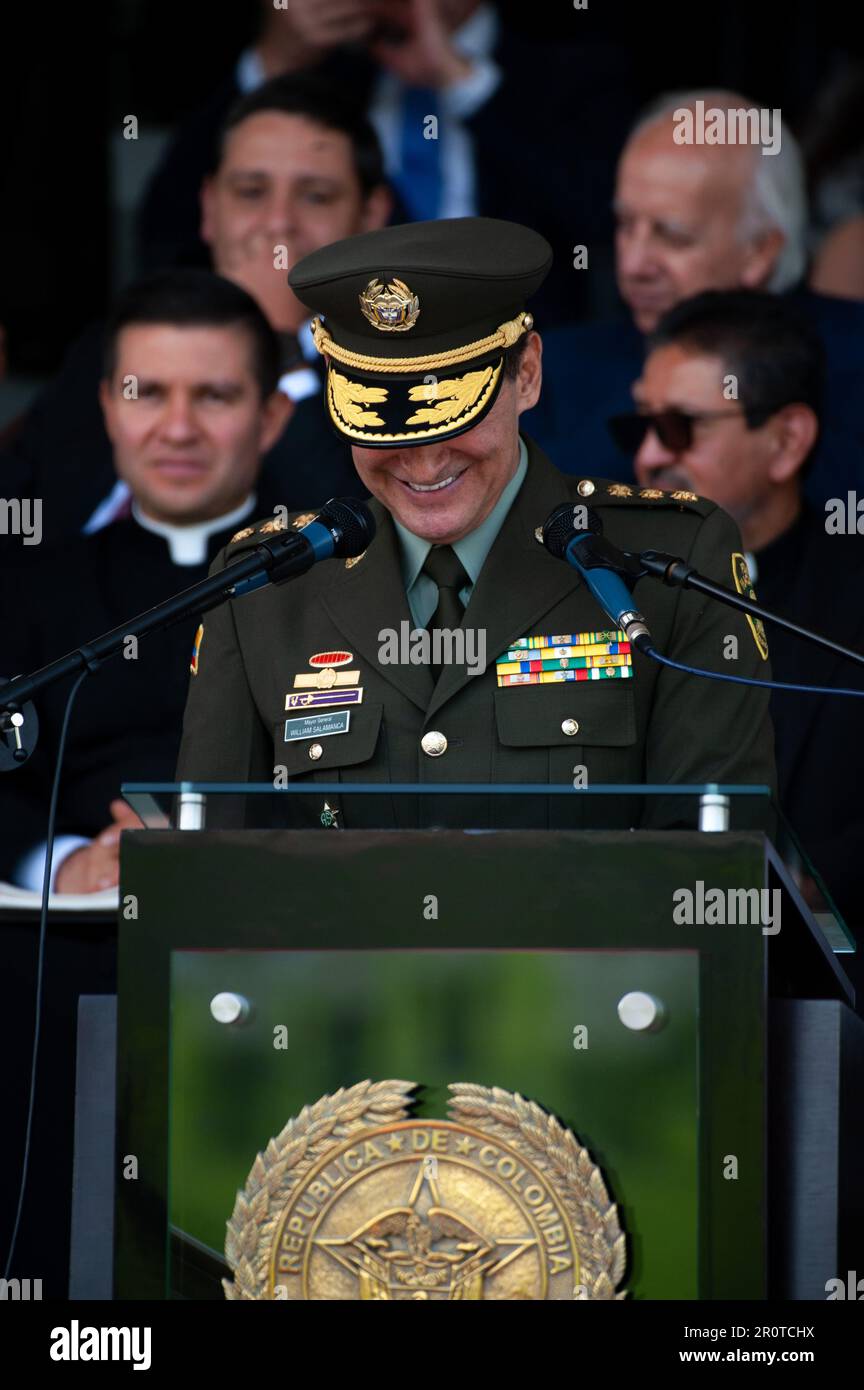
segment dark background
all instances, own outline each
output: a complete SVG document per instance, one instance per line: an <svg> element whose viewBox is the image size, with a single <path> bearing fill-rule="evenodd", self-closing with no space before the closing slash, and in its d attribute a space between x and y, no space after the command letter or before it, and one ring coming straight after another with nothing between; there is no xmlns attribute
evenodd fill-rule
<svg viewBox="0 0 864 1390"><path fill-rule="evenodd" d="M232 69L240 52L254 35L259 10L255 0L228 0L217 8L166 0L88 0L87 8L67 3L45 8L21 5L4 15L5 40L0 55L0 128L4 132L0 174L0 323L6 328L9 377L44 377L57 367L67 346L87 323L102 316L114 290L135 272L128 200L145 181L159 145L174 125L200 106ZM735 0L719 5L590 0L589 10L577 11L566 1L530 5L504 0L498 5L506 25L529 36L559 43L615 42L639 104L664 91L711 84L736 88L762 105L779 108L798 134L816 93L845 55L864 53L864 43L853 38L851 10L835 2L766 4ZM543 73L526 70L524 101L543 103ZM138 144L122 140L123 116L139 118ZM117 177L118 140L124 175ZM550 132L550 138L567 139L566 132Z"/></svg>

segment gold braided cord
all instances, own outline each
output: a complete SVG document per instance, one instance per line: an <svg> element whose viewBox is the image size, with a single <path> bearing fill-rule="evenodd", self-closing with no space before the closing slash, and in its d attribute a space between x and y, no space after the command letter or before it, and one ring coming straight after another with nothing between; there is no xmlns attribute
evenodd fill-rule
<svg viewBox="0 0 864 1390"><path fill-rule="evenodd" d="M391 373L415 373L454 366L481 356L496 349L505 349L511 346L527 331L534 327L531 313L520 312L515 318L500 325L494 333L468 344L434 354L402 358L368 356L352 351L337 344L317 317L312 320L312 335L318 351L347 366L360 370Z"/></svg>

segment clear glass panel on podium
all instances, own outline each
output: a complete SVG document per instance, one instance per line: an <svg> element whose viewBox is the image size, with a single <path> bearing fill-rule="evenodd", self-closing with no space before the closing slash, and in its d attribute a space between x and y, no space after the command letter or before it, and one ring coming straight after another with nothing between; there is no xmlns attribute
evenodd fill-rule
<svg viewBox="0 0 864 1390"><path fill-rule="evenodd" d="M525 828L632 829L698 829L706 832L760 830L766 834L793 882L805 892L807 904L835 953L855 952L855 938L832 898L830 890L767 786L734 784L669 785L656 783L583 785L576 776L572 786L505 784L380 784L316 781L275 786L271 783L126 783L122 795L148 829L279 828L352 828L348 814L357 796L376 800L381 815L364 814L362 828L433 828L469 827L473 829ZM305 802L303 820L286 813L290 800ZM411 808L403 817L393 809L399 803ZM577 816L571 813L576 797L582 802Z"/></svg>

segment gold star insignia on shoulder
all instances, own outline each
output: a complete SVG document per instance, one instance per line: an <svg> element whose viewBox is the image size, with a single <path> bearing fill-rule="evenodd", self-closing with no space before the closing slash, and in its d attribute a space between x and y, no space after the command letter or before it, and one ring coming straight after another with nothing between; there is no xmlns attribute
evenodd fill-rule
<svg viewBox="0 0 864 1390"><path fill-rule="evenodd" d="M293 520L291 524L294 529L301 529L316 519L318 513L312 512L304 512L299 515Z"/></svg>
<svg viewBox="0 0 864 1390"><path fill-rule="evenodd" d="M622 484L612 484L607 489L607 494L614 497L631 497L633 494L633 489L629 486Z"/></svg>
<svg viewBox="0 0 864 1390"><path fill-rule="evenodd" d="M260 527L261 534L267 534L281 531L285 529L285 522L280 518L275 518Z"/></svg>
<svg viewBox="0 0 864 1390"><path fill-rule="evenodd" d="M691 491L685 490L677 490L671 494L673 500L680 501L698 501L699 499L698 495Z"/></svg>
<svg viewBox="0 0 864 1390"><path fill-rule="evenodd" d="M666 494L661 490L655 489L645 488L640 490L639 496L643 499L648 500L658 500L663 498Z"/></svg>
<svg viewBox="0 0 864 1390"><path fill-rule="evenodd" d="M231 544L244 540L254 534L254 527L246 527L234 534L231 539Z"/></svg>
<svg viewBox="0 0 864 1390"><path fill-rule="evenodd" d="M366 552L366 550L359 555L345 559L345 566L346 570L352 568L362 560Z"/></svg>

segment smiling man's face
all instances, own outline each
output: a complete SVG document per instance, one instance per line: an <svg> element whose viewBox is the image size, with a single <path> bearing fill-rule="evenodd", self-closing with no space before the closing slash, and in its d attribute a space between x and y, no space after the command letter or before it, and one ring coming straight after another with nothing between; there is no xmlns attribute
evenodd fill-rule
<svg viewBox="0 0 864 1390"><path fill-rule="evenodd" d="M519 460L518 417L533 406L540 395L542 346L538 334L532 332L521 357L516 380L505 378L493 407L477 426L449 440L436 444L387 449L352 446L355 467L364 486L408 531L435 544L452 544L472 532L490 515L508 482L515 475Z"/></svg>
<svg viewBox="0 0 864 1390"><path fill-rule="evenodd" d="M114 375L101 383L100 397L118 476L125 481L147 516L169 524L188 525L219 517L236 508L256 485L262 454L273 444L284 426L291 405L278 390L264 401L254 372L252 339L243 328L228 326L177 326L170 324L129 324L117 336ZM129 398L124 385L133 379L137 384L135 397Z"/></svg>

